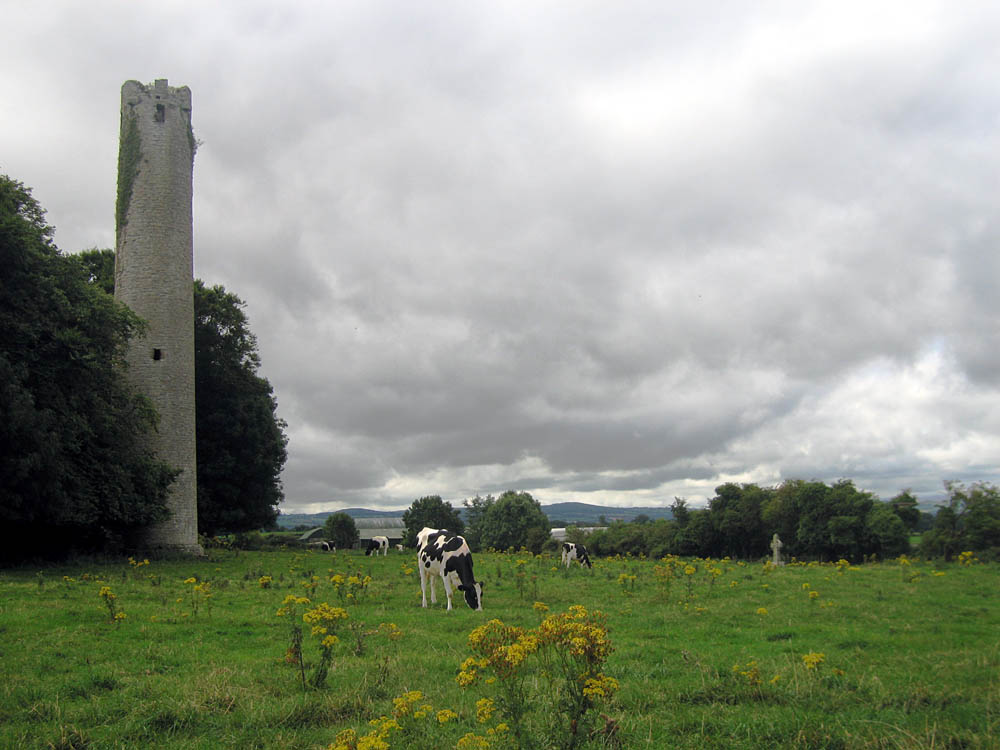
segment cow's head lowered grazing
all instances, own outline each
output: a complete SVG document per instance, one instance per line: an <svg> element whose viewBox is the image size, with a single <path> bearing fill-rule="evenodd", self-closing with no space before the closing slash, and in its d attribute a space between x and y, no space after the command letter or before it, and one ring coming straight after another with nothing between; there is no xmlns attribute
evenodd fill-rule
<svg viewBox="0 0 1000 750"><path fill-rule="evenodd" d="M448 603L447 609L452 610L452 584L456 585L463 594L467 604L473 610L482 610L482 583L474 580L472 554L464 538L447 530L439 530L426 527L417 535L418 547L418 565L420 573L422 596L422 606L427 608L426 587L429 580L431 592L431 604L436 603L435 578L440 576L443 581Z"/></svg>

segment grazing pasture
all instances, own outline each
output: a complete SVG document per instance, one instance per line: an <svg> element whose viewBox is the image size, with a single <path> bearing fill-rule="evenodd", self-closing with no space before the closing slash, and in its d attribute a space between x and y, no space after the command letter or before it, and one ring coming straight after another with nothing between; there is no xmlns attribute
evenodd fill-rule
<svg viewBox="0 0 1000 750"><path fill-rule="evenodd" d="M558 556L475 553L476 578L485 583L484 611L422 607L415 551L368 558L361 552L276 551L248 552L215 549L203 560L136 560L0 570L0 747L81 748L487 748L533 747L632 748L1000 748L1000 607L997 566L966 558L950 564L901 559L869 564L792 564L776 568L758 561L595 559L593 570L562 566ZM577 710L579 721L561 720Z"/></svg>

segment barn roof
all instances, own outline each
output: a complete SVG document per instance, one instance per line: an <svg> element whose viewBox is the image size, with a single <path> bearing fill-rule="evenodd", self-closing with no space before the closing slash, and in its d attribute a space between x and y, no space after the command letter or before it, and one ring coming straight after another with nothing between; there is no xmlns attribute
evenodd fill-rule
<svg viewBox="0 0 1000 750"><path fill-rule="evenodd" d="M567 528L552 528L550 533L552 538L558 541L565 541L567 537ZM606 528L607 527L575 527L580 531L588 533Z"/></svg>
<svg viewBox="0 0 1000 750"><path fill-rule="evenodd" d="M401 517L383 517L364 517L355 519L355 526L362 540L370 539L374 536L385 536L395 538L401 538L406 528Z"/></svg>

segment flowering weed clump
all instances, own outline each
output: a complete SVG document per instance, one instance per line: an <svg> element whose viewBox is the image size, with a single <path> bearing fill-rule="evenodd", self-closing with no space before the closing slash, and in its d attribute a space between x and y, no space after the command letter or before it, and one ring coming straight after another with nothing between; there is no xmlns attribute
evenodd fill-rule
<svg viewBox="0 0 1000 750"><path fill-rule="evenodd" d="M304 613L302 619L311 628L310 634L317 641L320 652L320 657L309 679L309 684L315 688L322 687L325 683L332 661L334 647L339 641L338 637L332 632L341 621L348 619L348 613L341 607L332 607L324 601Z"/></svg>
<svg viewBox="0 0 1000 750"><path fill-rule="evenodd" d="M618 682L600 671L613 649L609 638L604 615L597 611L590 613L584 606L574 605L566 613L547 615L535 629L507 625L496 618L473 630L467 641L474 654L463 662L455 681L465 689L481 683L496 694L477 703L477 716L482 722L493 715L494 705L509 727L518 748L549 747L576 748L589 736L595 708L618 692Z"/></svg>
<svg viewBox="0 0 1000 750"><path fill-rule="evenodd" d="M310 575L307 579L303 581L301 585L307 592L310 597L314 597L320 581L319 577L315 575Z"/></svg>
<svg viewBox="0 0 1000 750"><path fill-rule="evenodd" d="M327 750L387 750L391 747L389 740L399 738L398 747L440 747L437 729L458 720L460 715L452 709L446 708L436 710L421 690L409 690L392 700L393 707L391 715L383 715L368 722L371 729L361 736L355 729L345 729L338 733L333 743L327 746ZM489 748L488 744L481 747Z"/></svg>
<svg viewBox="0 0 1000 750"><path fill-rule="evenodd" d="M687 597L689 600L693 598L693 591L694 577L697 572L697 568L691 564L686 564L683 571L685 578Z"/></svg>
<svg viewBox="0 0 1000 750"><path fill-rule="evenodd" d="M139 575L140 568L151 565L149 559L145 559L138 561L133 557L129 557L128 560L129 565L137 579Z"/></svg>
<svg viewBox="0 0 1000 750"><path fill-rule="evenodd" d="M118 608L117 601L117 597L108 586L102 586L99 592L99 596L103 601L109 616L109 621L113 624L117 625L126 618L126 614Z"/></svg>
<svg viewBox="0 0 1000 750"><path fill-rule="evenodd" d="M811 670L813 671L818 670L819 666L825 661L825 653L810 652L802 656L802 661L807 670Z"/></svg>
<svg viewBox="0 0 1000 750"><path fill-rule="evenodd" d="M618 576L618 583L623 594L627 596L631 595L635 593L635 584L637 576L636 575L623 572Z"/></svg>
<svg viewBox="0 0 1000 750"><path fill-rule="evenodd" d="M303 632L297 614L297 607L310 604L310 600L305 597L297 597L290 593L284 600L281 607L277 610L276 615L280 617L288 617L290 622L290 641L284 656L285 662L296 665L299 669L303 690L306 688L305 670L302 650L303 638Z"/></svg>
<svg viewBox="0 0 1000 750"><path fill-rule="evenodd" d="M335 574L330 577L330 581L341 603L348 605L361 603L366 597L372 580L371 576L363 575L358 572L353 574Z"/></svg>
<svg viewBox="0 0 1000 750"><path fill-rule="evenodd" d="M671 587L675 574L674 557L669 555L661 560L654 568L654 575L659 588L665 601L669 601Z"/></svg>
<svg viewBox="0 0 1000 750"><path fill-rule="evenodd" d="M210 582L206 581L199 582L196 577L190 577L184 580L184 585L191 585L190 594L191 616L197 616L201 604L204 604L208 614L211 618L211 603L212 595Z"/></svg>
<svg viewBox="0 0 1000 750"><path fill-rule="evenodd" d="M736 663L732 669L733 675L744 680L749 687L754 690L758 690L762 684L762 679L757 660L751 660L742 665Z"/></svg>

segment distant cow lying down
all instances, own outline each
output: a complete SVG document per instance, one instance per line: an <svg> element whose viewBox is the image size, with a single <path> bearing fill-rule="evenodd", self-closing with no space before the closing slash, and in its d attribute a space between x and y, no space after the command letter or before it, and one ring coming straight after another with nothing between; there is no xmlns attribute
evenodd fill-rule
<svg viewBox="0 0 1000 750"><path fill-rule="evenodd" d="M585 565L589 568L593 568L585 547L581 544L577 544L565 542L562 545L562 553L561 557L562 561L567 568L570 566L571 562L575 560L579 562L581 566Z"/></svg>
<svg viewBox="0 0 1000 750"><path fill-rule="evenodd" d="M377 555L380 550L384 556L387 554L389 543L388 538L384 536L373 536L369 542L365 553L367 557L373 553Z"/></svg>
<svg viewBox="0 0 1000 750"><path fill-rule="evenodd" d="M483 584L474 580L472 554L464 538L446 530L437 530L426 527L417 535L418 551L418 564L420 575L423 608L427 607L426 587L429 580L431 593L431 604L436 603L435 578L441 576L447 597L447 610L452 610L452 585L455 584L459 590L463 592L466 603L472 610L482 610L482 594Z"/></svg>

